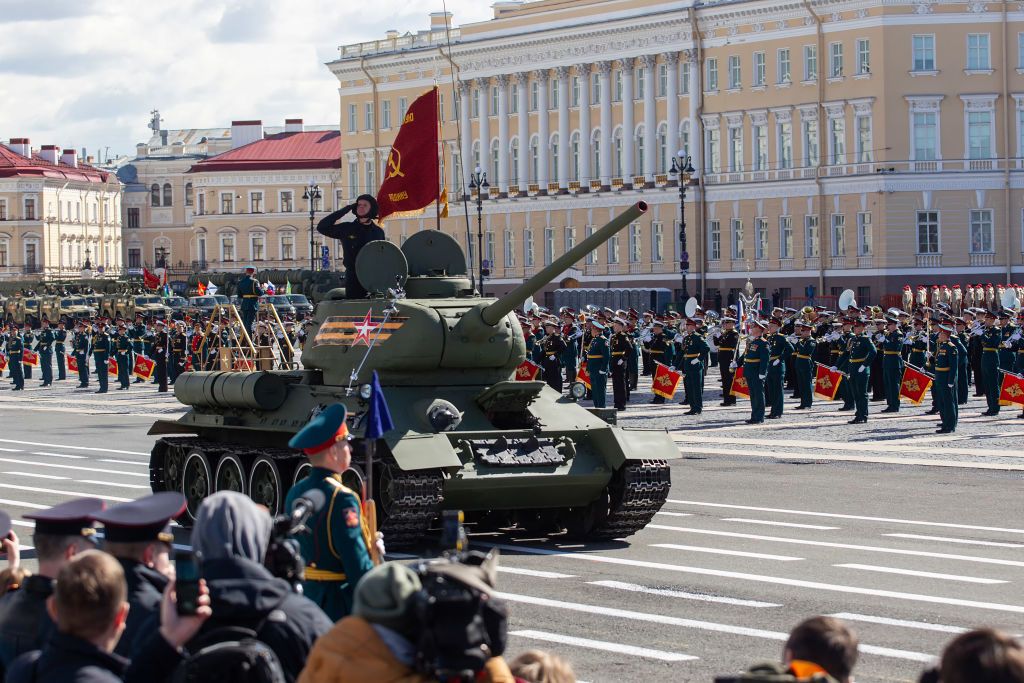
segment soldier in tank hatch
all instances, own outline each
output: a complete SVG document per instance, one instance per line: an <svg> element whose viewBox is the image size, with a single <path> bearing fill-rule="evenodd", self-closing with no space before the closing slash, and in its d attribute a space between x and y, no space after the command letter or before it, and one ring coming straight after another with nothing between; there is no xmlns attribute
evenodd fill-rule
<svg viewBox="0 0 1024 683"><path fill-rule="evenodd" d="M374 221L378 213L377 200L371 195L366 194L358 196L356 202L330 214L320 221L316 230L325 236L340 240L343 253L343 262L345 269L345 277L346 297L351 298L363 298L367 296L367 290L359 283L355 270L356 259L360 250L371 241L387 239L384 230ZM355 214L356 220L338 223L339 220L350 212Z"/></svg>

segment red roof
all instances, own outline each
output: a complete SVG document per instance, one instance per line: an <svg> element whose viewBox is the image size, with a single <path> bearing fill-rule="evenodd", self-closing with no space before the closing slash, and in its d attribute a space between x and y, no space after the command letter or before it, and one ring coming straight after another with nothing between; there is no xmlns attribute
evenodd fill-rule
<svg viewBox="0 0 1024 683"><path fill-rule="evenodd" d="M87 165L79 164L76 168L59 161L55 164L51 164L37 154L33 154L31 159L17 153L4 145L0 144L0 177L24 176L83 182L105 183L110 178L110 174Z"/></svg>
<svg viewBox="0 0 1024 683"><path fill-rule="evenodd" d="M277 170L302 169L340 168L341 146L341 136L339 131L317 131L313 132L288 132L275 134L192 165L189 173L216 171Z"/></svg>

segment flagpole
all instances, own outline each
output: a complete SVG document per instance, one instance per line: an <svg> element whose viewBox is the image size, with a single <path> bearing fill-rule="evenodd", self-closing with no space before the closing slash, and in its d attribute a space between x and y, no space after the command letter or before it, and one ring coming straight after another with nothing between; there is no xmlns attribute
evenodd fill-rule
<svg viewBox="0 0 1024 683"><path fill-rule="evenodd" d="M445 161L443 152L444 142L442 138L441 116L443 112L441 109L440 97L436 97L435 100L437 106L436 117L438 132L437 138L438 142L437 150L438 168L438 178L439 182L437 198L435 202L435 212L436 230L441 231L441 207L440 202L442 189L445 185ZM439 91L437 80L435 75L434 84L434 89Z"/></svg>

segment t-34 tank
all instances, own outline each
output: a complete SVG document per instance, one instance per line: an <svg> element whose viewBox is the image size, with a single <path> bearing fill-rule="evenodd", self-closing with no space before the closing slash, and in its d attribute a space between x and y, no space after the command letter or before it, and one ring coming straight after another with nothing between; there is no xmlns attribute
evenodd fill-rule
<svg viewBox="0 0 1024 683"><path fill-rule="evenodd" d="M453 238L436 230L413 234L401 249L389 242L371 242L361 252L355 268L370 297L346 300L343 290L335 290L315 308L315 322L302 353L303 370L247 373L197 372L179 376L174 395L192 408L177 421L158 421L149 433L163 435L153 447L150 470L153 491L180 490L187 496L190 515L213 490L229 489L241 491L277 512L288 488L309 471L303 455L287 448L287 440L324 406L343 401L349 411L352 433L361 436L372 370L378 370L395 427L377 443L372 475L382 528L390 546L417 542L444 508L509 518L530 527L563 525L580 538L603 539L626 537L642 529L662 506L670 487L668 460L681 456L666 431L615 427L613 411L588 410L539 381L514 381L514 373L527 354L521 326L512 311L537 291L642 214L648 208L641 201L508 294L498 299L482 297L471 287L464 254Z"/></svg>

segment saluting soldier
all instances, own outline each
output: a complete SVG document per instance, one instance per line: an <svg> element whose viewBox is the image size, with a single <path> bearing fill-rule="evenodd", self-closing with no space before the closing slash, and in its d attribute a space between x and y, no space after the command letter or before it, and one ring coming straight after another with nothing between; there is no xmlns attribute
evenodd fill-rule
<svg viewBox="0 0 1024 683"><path fill-rule="evenodd" d="M56 359L58 372L58 381L67 380L66 367L66 360L65 356L66 350L66 343L68 336L65 322L63 319L58 322L57 329L54 333L54 351Z"/></svg>
<svg viewBox="0 0 1024 683"><path fill-rule="evenodd" d="M746 424L760 424L764 422L765 416L765 400L764 381L767 376L767 369L770 358L770 352L768 342L762 338L767 325L759 320L752 320L749 325L750 338L747 343L743 361L744 377L747 383L751 404L751 416Z"/></svg>
<svg viewBox="0 0 1024 683"><path fill-rule="evenodd" d="M41 387L46 387L51 385L53 380L53 347L55 340L54 334L50 327L48 319L44 318L41 323L41 329L38 336L35 349L39 356L42 378Z"/></svg>
<svg viewBox="0 0 1024 683"><path fill-rule="evenodd" d="M559 393L563 391L563 380L561 370L561 357L566 348L566 344L559 332L559 323L552 319L544 322L545 336L541 342L542 352L541 365L543 369L544 378L548 385Z"/></svg>
<svg viewBox="0 0 1024 683"><path fill-rule="evenodd" d="M801 401L795 410L810 409L813 404L814 364L813 360L817 346L817 342L811 335L812 329L810 324L798 319L795 323L795 328L799 336L793 352L797 391Z"/></svg>
<svg viewBox="0 0 1024 683"><path fill-rule="evenodd" d="M876 349L870 338L864 333L866 325L865 320L858 319L853 322L852 335L848 342L847 355L847 365L852 395L856 411L855 418L848 423L855 424L866 423L868 418L868 397L867 393L870 376L871 363L876 355Z"/></svg>
<svg viewBox="0 0 1024 683"><path fill-rule="evenodd" d="M898 328L898 322L896 318L888 317L886 321L886 331L881 342L884 386L887 407L880 412L885 413L894 413L899 412L901 402L900 393L905 365L901 354L904 346L904 335Z"/></svg>
<svg viewBox="0 0 1024 683"><path fill-rule="evenodd" d="M588 326L589 341L586 346L587 372L590 378L592 400L595 408L605 408L608 370L611 357L608 341L604 334L605 326L595 319L588 319Z"/></svg>
<svg viewBox="0 0 1024 683"><path fill-rule="evenodd" d="M295 484L287 494L284 508L290 510L295 501L314 488L324 494L327 503L306 522L310 532L296 537L306 565L303 594L315 603L335 622L351 613L355 588L361 578L374 567L369 550L378 539L370 539L370 532L362 512L358 494L342 484L341 474L350 467L352 454L344 404L335 404L326 408L291 439L288 445L305 453L312 467L308 476Z"/></svg>
<svg viewBox="0 0 1024 683"><path fill-rule="evenodd" d="M625 410L628 398L627 389L627 356L635 352L633 344L626 330L627 322L619 316L613 319L613 331L610 342L611 364L611 372L613 391L614 406L616 410Z"/></svg>
<svg viewBox="0 0 1024 683"><path fill-rule="evenodd" d="M941 421L937 433L945 434L954 432L958 421L957 378L959 368L960 346L952 342L950 337L955 333L954 328L946 324L939 324L938 329L938 340L934 360L935 379L933 385L936 390L936 402L938 406Z"/></svg>
<svg viewBox="0 0 1024 683"><path fill-rule="evenodd" d="M999 346L1002 342L1002 332L996 324L998 318L996 313L989 311L984 316L985 328L981 336L982 340L982 361L981 366L987 406L987 410L981 414L985 416L993 416L998 415L1000 410L999 397L1001 385L1001 377L999 371Z"/></svg>
<svg viewBox="0 0 1024 683"><path fill-rule="evenodd" d="M686 394L686 400L690 409L684 414L689 415L701 415L703 407L703 395L704 357L709 351L709 346L703 336L697 331L698 321L694 319L686 319L686 326L687 333L684 339L681 352L681 368L684 374L684 386Z"/></svg>
<svg viewBox="0 0 1024 683"><path fill-rule="evenodd" d="M720 372L723 398L722 406L736 405L736 397L731 395L730 391L736 365L736 356L739 344L739 335L735 328L735 319L726 315L722 319L722 331L717 340L718 348L718 364Z"/></svg>
<svg viewBox="0 0 1024 683"><path fill-rule="evenodd" d="M102 320L97 322L97 329L93 336L91 346L98 378L99 389L94 393L107 393L108 389L108 362L111 349L111 341L109 336L106 331L106 323Z"/></svg>
<svg viewBox="0 0 1024 683"><path fill-rule="evenodd" d="M654 363L661 363L669 366L673 365L673 360L666 356L669 346L668 341L664 333L664 323L661 319L653 321L649 340L646 344L646 357L654 368ZM665 402L664 396L655 395L651 403L660 404Z"/></svg>
<svg viewBox="0 0 1024 683"><path fill-rule="evenodd" d="M90 337L86 331L86 326L83 321L79 321L76 325L76 332L73 341L73 351L78 367L79 383L78 388L89 388L89 363Z"/></svg>

